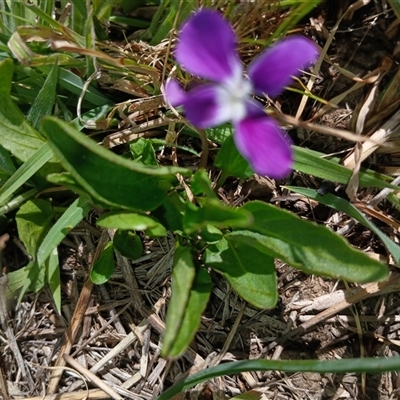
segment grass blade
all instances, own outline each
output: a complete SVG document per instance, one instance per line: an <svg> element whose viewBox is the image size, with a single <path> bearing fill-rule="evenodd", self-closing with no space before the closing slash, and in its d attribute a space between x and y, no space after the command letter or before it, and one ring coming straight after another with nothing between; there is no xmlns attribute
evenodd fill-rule
<svg viewBox="0 0 400 400"><path fill-rule="evenodd" d="M309 360L290 360L286 361L274 360L256 360L231 362L207 369L192 375L180 381L164 392L157 400L167 400L187 389L192 387L200 383L219 376L239 374L244 372L255 371L278 371L299 373L300 372L337 373L380 373L388 371L395 371L400 369L400 357L393 357L389 358L366 358L333 360L329 361Z"/></svg>

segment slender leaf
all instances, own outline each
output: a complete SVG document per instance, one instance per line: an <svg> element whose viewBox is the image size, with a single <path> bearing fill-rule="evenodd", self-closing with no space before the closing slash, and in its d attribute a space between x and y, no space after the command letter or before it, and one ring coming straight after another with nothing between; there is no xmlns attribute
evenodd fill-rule
<svg viewBox="0 0 400 400"><path fill-rule="evenodd" d="M104 227L113 229L132 230L144 231L151 228L154 233L154 231L159 232L159 236L164 236L167 234L166 230L163 225L158 222L149 216L125 211L115 211L117 212L112 212L102 215L97 221L97 225Z"/></svg>
<svg viewBox="0 0 400 400"><path fill-rule="evenodd" d="M387 236L360 211L357 208L347 201L332 194L328 193L322 196L312 189L297 187L288 187L288 189L308 197L328 206L334 209L345 213L359 222L376 234L382 241L393 257L396 263L400 266L400 249L399 245L395 243Z"/></svg>
<svg viewBox="0 0 400 400"><path fill-rule="evenodd" d="M27 161L44 144L44 140L29 124L20 110L11 99L10 94L13 72L13 63L11 59L7 59L0 63L0 74L2 81L0 88L0 94L1 98L0 107L0 145L9 151L16 158L23 162Z"/></svg>
<svg viewBox="0 0 400 400"><path fill-rule="evenodd" d="M71 126L53 117L48 117L42 122L43 129L49 139L49 144L63 165L71 174L76 181L94 198L105 204L112 206L146 211L154 209L164 201L171 185L169 181L175 178L173 173L189 174L186 169L174 167L148 167L132 161L127 160L101 147Z"/></svg>
<svg viewBox="0 0 400 400"><path fill-rule="evenodd" d="M28 120L32 125L35 129L38 129L42 118L47 115L51 115L51 112L54 106L56 95L57 78L58 66L54 65L47 76L43 86L40 90L31 108L27 117Z"/></svg>
<svg viewBox="0 0 400 400"><path fill-rule="evenodd" d="M238 375L242 373L253 371L277 371L298 373L303 372L332 373L382 373L388 371L396 371L400 370L400 357L397 356L389 358L369 358L345 359L324 361L314 360L260 360L240 361L221 364L215 367L211 367L189 376L175 384L158 397L157 400L167 400L171 399L176 395L200 383L216 377L231 375Z"/></svg>
<svg viewBox="0 0 400 400"><path fill-rule="evenodd" d="M57 247L69 232L86 216L90 209L90 202L85 198L80 197L74 201L57 221L50 229L38 248L37 255L38 264L42 265L51 254L53 250Z"/></svg>
<svg viewBox="0 0 400 400"><path fill-rule="evenodd" d="M307 149L294 146L295 153L294 158L295 162L294 169L324 179L344 184L348 183L352 173L350 169L340 165L333 161L323 158L325 155L321 153ZM386 188L398 189L398 187L385 181L390 178L372 171L361 171L359 175L360 181L360 186L369 187Z"/></svg>
<svg viewBox="0 0 400 400"><path fill-rule="evenodd" d="M50 160L53 155L51 150L48 144L44 143L41 148L36 151L9 179L0 189L0 204L4 204L11 195L23 185L41 168Z"/></svg>
<svg viewBox="0 0 400 400"><path fill-rule="evenodd" d="M179 330L175 334L174 340L170 349L167 353L163 351L164 356L173 357L178 357L185 351L192 341L200 325L202 314L206 307L209 299L212 287L212 282L211 278L205 269L201 268L197 268L193 284L190 290L189 297Z"/></svg>
<svg viewBox="0 0 400 400"><path fill-rule="evenodd" d="M183 247L178 244L175 251L172 274L171 297L168 307L166 319L166 328L163 340L162 349L163 357L169 355L174 348L174 344L178 333L182 327L182 322L186 311L186 307L189 301L191 291L196 274L196 268L194 264L191 248L189 246Z"/></svg>
<svg viewBox="0 0 400 400"><path fill-rule="evenodd" d="M45 265L46 271L46 279L53 296L53 299L56 306L58 312L61 313L61 290L60 273L58 252L57 248L54 248L49 257L46 261Z"/></svg>
<svg viewBox="0 0 400 400"><path fill-rule="evenodd" d="M384 281L388 275L388 270L386 266L372 259L362 252L350 247L346 241L324 226L318 225L306 220L301 219L289 212L259 201L254 201L246 204L243 208L253 214L254 222L249 226L247 231L237 231L233 233L241 235L241 241L253 244L255 239L262 246L264 246L267 253L286 262L293 267L302 270L308 273L339 278L349 281L365 282L374 281ZM249 231L258 232L251 235Z"/></svg>

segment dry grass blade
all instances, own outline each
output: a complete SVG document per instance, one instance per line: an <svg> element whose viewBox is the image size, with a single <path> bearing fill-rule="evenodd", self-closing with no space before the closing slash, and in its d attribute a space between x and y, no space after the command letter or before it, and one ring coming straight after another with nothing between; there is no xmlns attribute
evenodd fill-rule
<svg viewBox="0 0 400 400"><path fill-rule="evenodd" d="M380 295L386 293L396 292L400 290L400 273L394 272L386 282L380 283L372 283L358 289L346 298L342 300L308 320L304 322L299 326L281 337L278 341L273 342L267 346L264 352L273 349L274 347L292 337L303 334L313 326L333 316L344 309L345 309L356 303L374 296Z"/></svg>
<svg viewBox="0 0 400 400"><path fill-rule="evenodd" d="M83 318L88 307L91 298L91 294L93 287L93 283L89 277L88 277L82 290L75 308L70 325L64 337L64 342L60 349L58 357L55 364L56 367L61 367L65 366L65 362L64 355L69 355L78 333L81 328ZM52 394L56 393L62 374L62 369L55 369L51 376L47 393ZM96 249L96 252L94 256L93 263L98 259L108 240L108 234L105 230Z"/></svg>
<svg viewBox="0 0 400 400"><path fill-rule="evenodd" d="M112 398L115 400L122 400L122 397L106 384L103 381L90 371L85 368L70 356L64 353L63 357L65 362L69 364L80 373L84 375L93 383L105 392Z"/></svg>
<svg viewBox="0 0 400 400"><path fill-rule="evenodd" d="M100 389L92 389L88 391L80 391L69 393L60 393L51 395L47 395L34 397L26 397L25 400L102 400L111 398L109 394Z"/></svg>
<svg viewBox="0 0 400 400"><path fill-rule="evenodd" d="M398 134L400 126L400 111L397 111L391 118L382 125L382 127L375 131L371 136L367 138L362 145L362 153L360 157L360 161L364 160L371 154L376 151L378 147L384 145L384 143L388 141L392 135ZM343 162L344 165L349 168L355 168L355 158L353 154L350 154Z"/></svg>

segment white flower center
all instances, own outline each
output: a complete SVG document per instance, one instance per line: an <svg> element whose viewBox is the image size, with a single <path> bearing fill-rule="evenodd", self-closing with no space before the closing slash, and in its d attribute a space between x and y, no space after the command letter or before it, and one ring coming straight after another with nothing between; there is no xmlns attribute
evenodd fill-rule
<svg viewBox="0 0 400 400"><path fill-rule="evenodd" d="M253 91L251 82L244 76L241 69L231 78L231 79L221 84L221 88L219 101L223 108L227 118L232 122L236 122L246 117L247 112L246 103L251 97Z"/></svg>

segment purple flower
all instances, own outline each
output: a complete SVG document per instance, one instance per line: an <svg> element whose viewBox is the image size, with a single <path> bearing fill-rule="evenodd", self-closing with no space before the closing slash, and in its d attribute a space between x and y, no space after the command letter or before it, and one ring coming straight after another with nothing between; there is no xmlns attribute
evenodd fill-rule
<svg viewBox="0 0 400 400"><path fill-rule="evenodd" d="M181 30L175 53L176 60L188 72L210 81L199 85L186 93L175 79L167 81L165 88L166 101L173 106L183 106L188 120L195 126L201 129L213 127L229 121L234 125L234 138L237 148L256 173L278 179L287 175L291 171L292 159L291 140L283 136L282 131L274 120L266 115L261 104L252 97L254 93L261 95L265 93L272 97L279 95L291 81L293 75L298 74L298 69L308 65L317 57L317 48L313 42L301 36L292 36L279 42L261 54L248 66L247 75L244 75L243 67L237 52L237 40L231 26L217 11L203 9L188 19Z"/></svg>

